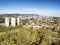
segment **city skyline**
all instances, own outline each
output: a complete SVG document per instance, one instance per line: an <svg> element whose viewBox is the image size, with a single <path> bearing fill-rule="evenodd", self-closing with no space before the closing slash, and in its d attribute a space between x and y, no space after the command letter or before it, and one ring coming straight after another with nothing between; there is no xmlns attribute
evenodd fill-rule
<svg viewBox="0 0 60 45"><path fill-rule="evenodd" d="M28 14L38 14L44 16L53 16L60 17L60 1L58 0L0 0L0 14L3 14L10 13L8 14L13 13Z"/></svg>

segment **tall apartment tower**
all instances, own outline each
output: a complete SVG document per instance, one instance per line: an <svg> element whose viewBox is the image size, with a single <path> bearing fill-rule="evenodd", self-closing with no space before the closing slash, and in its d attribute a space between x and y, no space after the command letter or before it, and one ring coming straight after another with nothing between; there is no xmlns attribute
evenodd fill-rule
<svg viewBox="0 0 60 45"><path fill-rule="evenodd" d="M9 26L14 27L15 27L15 26L20 24L20 22L23 23L20 21L20 17L15 18L17 17L5 17L5 26L7 27L11 27Z"/></svg>
<svg viewBox="0 0 60 45"><path fill-rule="evenodd" d="M9 17L5 17L5 26L8 27L9 27Z"/></svg>
<svg viewBox="0 0 60 45"><path fill-rule="evenodd" d="M14 27L16 26L16 18L15 17L11 17L11 26Z"/></svg>
<svg viewBox="0 0 60 45"><path fill-rule="evenodd" d="M17 21L17 25L21 24L20 23L20 20L18 16Z"/></svg>

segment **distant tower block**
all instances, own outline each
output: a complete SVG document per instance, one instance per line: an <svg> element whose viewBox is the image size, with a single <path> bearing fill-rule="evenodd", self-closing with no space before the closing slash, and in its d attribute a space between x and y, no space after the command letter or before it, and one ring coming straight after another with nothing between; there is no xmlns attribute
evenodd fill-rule
<svg viewBox="0 0 60 45"><path fill-rule="evenodd" d="M12 17L11 18L11 26L14 27L16 26L16 18Z"/></svg>
<svg viewBox="0 0 60 45"><path fill-rule="evenodd" d="M17 21L17 25L21 24L20 23L20 20L18 16Z"/></svg>
<svg viewBox="0 0 60 45"><path fill-rule="evenodd" d="M9 27L9 17L5 17L5 26L8 27Z"/></svg>

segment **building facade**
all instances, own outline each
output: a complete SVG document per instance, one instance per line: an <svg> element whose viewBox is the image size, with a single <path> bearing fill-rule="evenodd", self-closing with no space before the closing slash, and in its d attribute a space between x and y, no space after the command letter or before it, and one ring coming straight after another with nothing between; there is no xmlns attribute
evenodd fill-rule
<svg viewBox="0 0 60 45"><path fill-rule="evenodd" d="M5 26L7 27L11 27L9 26L14 27L15 27L15 26L20 24L20 19L17 17L18 18L14 17L5 17Z"/></svg>

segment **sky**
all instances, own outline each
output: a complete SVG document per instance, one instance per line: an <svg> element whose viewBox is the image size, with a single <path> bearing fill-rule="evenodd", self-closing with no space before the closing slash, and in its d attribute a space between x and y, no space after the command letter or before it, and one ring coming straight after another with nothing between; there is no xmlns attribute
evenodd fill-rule
<svg viewBox="0 0 60 45"><path fill-rule="evenodd" d="M38 14L44 16L53 16L60 17L60 0L0 0L0 14L4 14L8 13L9 14L15 13L26 14Z"/></svg>

